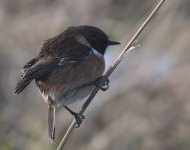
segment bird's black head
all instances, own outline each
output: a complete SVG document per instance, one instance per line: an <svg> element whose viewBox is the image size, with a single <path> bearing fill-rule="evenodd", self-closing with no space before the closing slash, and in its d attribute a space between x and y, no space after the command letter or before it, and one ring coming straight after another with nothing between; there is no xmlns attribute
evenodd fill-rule
<svg viewBox="0 0 190 150"><path fill-rule="evenodd" d="M68 33L73 36L79 36L80 39L81 38L85 38L85 40L89 43L91 47L98 51L99 53L104 54L107 47L108 46L112 45L116 45L120 44L119 42L111 41L110 41L105 33L101 30L99 28L87 25L82 25L84 26L73 26L68 28L65 32ZM81 36L80 38L80 34Z"/></svg>

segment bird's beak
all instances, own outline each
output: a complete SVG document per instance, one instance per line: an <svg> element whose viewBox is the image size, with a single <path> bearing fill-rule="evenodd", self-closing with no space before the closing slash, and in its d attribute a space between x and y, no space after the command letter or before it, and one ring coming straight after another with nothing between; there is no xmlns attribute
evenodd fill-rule
<svg viewBox="0 0 190 150"><path fill-rule="evenodd" d="M120 43L115 41L111 41L109 40L107 44L108 46L111 45L119 45Z"/></svg>

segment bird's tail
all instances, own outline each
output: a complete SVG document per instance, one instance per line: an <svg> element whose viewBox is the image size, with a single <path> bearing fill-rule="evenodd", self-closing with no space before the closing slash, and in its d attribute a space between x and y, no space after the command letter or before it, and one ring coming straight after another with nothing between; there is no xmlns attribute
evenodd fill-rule
<svg viewBox="0 0 190 150"><path fill-rule="evenodd" d="M52 142L54 142L55 136L55 104L51 104L53 103L49 104L48 115L48 130L49 138L50 138Z"/></svg>

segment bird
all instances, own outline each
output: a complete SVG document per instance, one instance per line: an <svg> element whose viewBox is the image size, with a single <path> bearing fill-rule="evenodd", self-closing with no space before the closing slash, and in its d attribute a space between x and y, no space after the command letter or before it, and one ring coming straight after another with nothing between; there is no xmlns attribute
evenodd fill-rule
<svg viewBox="0 0 190 150"><path fill-rule="evenodd" d="M108 88L109 81L105 81L105 85L101 85L100 82L104 72L105 68L105 60L104 55L107 47L113 45L117 45L121 43L109 40L108 36L100 29L98 27L87 25L82 25L80 26L71 26L61 33L52 38L45 40L43 44L37 57L33 58L22 68L21 73L22 73L14 91L14 94L20 94L31 82L31 81L35 80L38 89L43 98L48 105L48 131L49 137L53 142L55 138L55 111L56 107L61 106L71 113L75 117L76 123L76 127L79 127L84 117L83 115L80 115L69 108L69 105L77 101L85 98L97 87L104 91Z"/></svg>

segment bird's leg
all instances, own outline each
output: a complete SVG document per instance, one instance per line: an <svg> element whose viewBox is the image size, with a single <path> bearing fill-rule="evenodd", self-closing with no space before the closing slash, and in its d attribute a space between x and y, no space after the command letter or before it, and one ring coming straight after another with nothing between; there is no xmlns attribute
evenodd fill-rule
<svg viewBox="0 0 190 150"><path fill-rule="evenodd" d="M80 123L81 124L83 119L85 119L85 118L82 114L78 113L77 113L73 111L68 107L64 105L64 107L69 113L75 117L76 122L76 126L74 127L79 128L80 127Z"/></svg>
<svg viewBox="0 0 190 150"><path fill-rule="evenodd" d="M104 81L102 81L103 76L101 76L97 78L97 79L92 83L103 91L106 91L109 87L109 79L105 78L107 79Z"/></svg>

